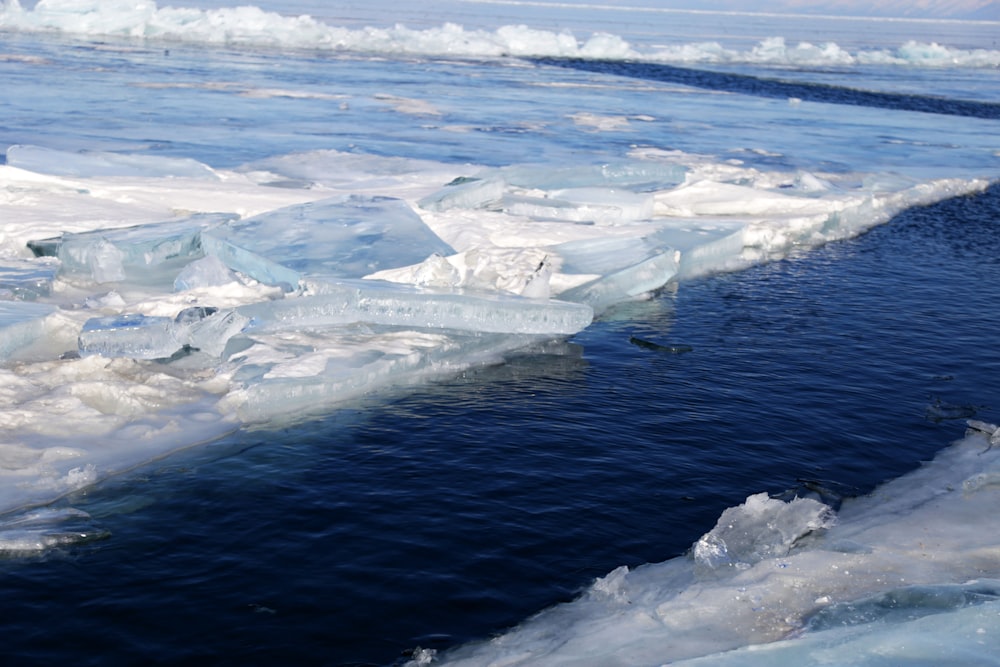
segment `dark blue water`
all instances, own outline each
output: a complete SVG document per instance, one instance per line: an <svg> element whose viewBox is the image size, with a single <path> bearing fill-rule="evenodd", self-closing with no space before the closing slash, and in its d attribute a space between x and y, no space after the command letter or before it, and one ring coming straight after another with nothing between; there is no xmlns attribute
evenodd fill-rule
<svg viewBox="0 0 1000 667"><path fill-rule="evenodd" d="M617 60L599 60L540 58L533 61L539 64L631 77L646 80L675 83L718 91L724 91L763 97L784 99L793 98L815 102L911 111L989 119L1000 118L1000 103L950 98L944 96L901 92L886 92L859 89L855 87L748 74L733 72L714 71L703 68L681 67L659 63L632 62Z"/></svg>
<svg viewBox="0 0 1000 667"><path fill-rule="evenodd" d="M400 661L417 645L440 648L501 630L574 593L617 566L661 561L683 553L727 508L762 490L775 494L822 486L831 502L908 471L963 433L966 416L1000 422L1000 307L1000 187L910 212L862 237L747 271L683 284L677 292L623 308L571 340L408 393L382 396L285 430L251 432L173 456L66 500L112 534L106 539L40 556L0 560L0 651L7 664L142 665L385 665Z"/></svg>

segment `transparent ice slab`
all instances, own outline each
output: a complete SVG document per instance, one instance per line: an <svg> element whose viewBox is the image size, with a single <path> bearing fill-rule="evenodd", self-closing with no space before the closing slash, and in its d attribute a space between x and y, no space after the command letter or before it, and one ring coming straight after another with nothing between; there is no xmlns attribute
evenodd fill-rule
<svg viewBox="0 0 1000 667"><path fill-rule="evenodd" d="M331 404L389 388L424 382L433 377L453 373L477 364L498 362L510 351L529 346L540 338L535 336L451 331L423 332L378 327L349 325L342 327L327 328L311 337L306 332L267 334L251 331L253 346L233 355L231 361L241 365L237 379L243 379L243 387L232 392L231 398L239 401L237 412L242 420L252 422L294 419L313 410L328 410ZM264 363L255 363L257 348L264 348ZM287 355L287 364L268 361L283 354Z"/></svg>
<svg viewBox="0 0 1000 667"><path fill-rule="evenodd" d="M559 294L560 299L588 305L598 314L617 303L635 299L666 286L677 274L680 261L680 252L669 248L636 264L601 277Z"/></svg>
<svg viewBox="0 0 1000 667"><path fill-rule="evenodd" d="M219 176L210 167L193 159L140 155L129 155L95 151L73 152L28 145L14 145L6 150L6 164L25 170L59 176L84 177L176 177L219 180Z"/></svg>
<svg viewBox="0 0 1000 667"><path fill-rule="evenodd" d="M174 289L178 291L223 285L233 281L237 279L235 273L218 258L214 256L207 256L193 261L185 266L178 274L174 280Z"/></svg>
<svg viewBox="0 0 1000 667"><path fill-rule="evenodd" d="M558 294L560 299L588 304L599 314L615 303L634 299L646 293L662 288L678 275L683 255L669 243L672 239L669 234L662 238L656 233L638 237L585 239L563 243L552 247L551 251L562 260L561 271L567 274L596 274L600 277Z"/></svg>
<svg viewBox="0 0 1000 667"><path fill-rule="evenodd" d="M213 214L197 214L184 219L117 229L105 229L89 232L64 234L60 237L29 242L29 246L37 256L56 256L61 262L60 276L102 283L127 282L145 286L171 286L179 270L189 262L202 256L201 235L203 231L237 218L234 214Z"/></svg>
<svg viewBox="0 0 1000 667"><path fill-rule="evenodd" d="M483 178L457 179L440 190L420 200L417 205L426 210L441 211L455 208L470 209L476 209L495 204L503 197L507 184L499 177L493 176Z"/></svg>
<svg viewBox="0 0 1000 667"><path fill-rule="evenodd" d="M20 348L33 342L45 334L44 319L50 314L56 311L56 307L52 305L19 301L0 301L0 360L5 359Z"/></svg>
<svg viewBox="0 0 1000 667"><path fill-rule="evenodd" d="M249 330L271 331L340 325L359 322L412 328L517 334L569 335L579 332L591 323L594 311L588 305L548 299L531 299L507 294L424 288L373 280L346 280L313 284L309 288L313 294L242 306L237 310L250 320Z"/></svg>
<svg viewBox="0 0 1000 667"><path fill-rule="evenodd" d="M437 236L402 200L388 197L347 196L332 198L284 208L240 221L234 221L205 232L201 239L206 254L217 256L231 268L265 284L282 286L286 291L296 290L304 278L320 275L338 278L359 278L380 270L416 264L433 254L450 255L455 251Z"/></svg>
<svg viewBox="0 0 1000 667"><path fill-rule="evenodd" d="M742 220L656 220L658 230L651 236L656 243L676 249L681 253L677 276L679 281L707 274L734 270L745 267L751 261L747 256L746 232L749 222Z"/></svg>
<svg viewBox="0 0 1000 667"><path fill-rule="evenodd" d="M166 359L185 351L201 351L216 357L221 355L229 339L240 332L249 320L232 310L219 311L210 307L194 307L183 310L175 318L129 314L92 318L85 323L78 338L80 356L100 355L108 358L123 357L137 359Z"/></svg>

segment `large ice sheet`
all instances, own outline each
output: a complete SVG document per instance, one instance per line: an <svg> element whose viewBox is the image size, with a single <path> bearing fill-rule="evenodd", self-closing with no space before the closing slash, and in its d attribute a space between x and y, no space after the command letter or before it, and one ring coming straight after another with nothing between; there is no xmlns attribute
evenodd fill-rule
<svg viewBox="0 0 1000 667"><path fill-rule="evenodd" d="M331 198L281 209L247 219L233 222L205 232L201 239L206 253L220 258L231 268L266 284L281 285L288 291L296 289L304 278L315 276L342 278L360 278L379 270L415 264L434 254L452 254L454 250L445 243L401 200L389 197L345 196Z"/></svg>
<svg viewBox="0 0 1000 667"><path fill-rule="evenodd" d="M588 305L549 299L533 299L504 294L415 287L374 280L345 280L337 282L319 283L311 286L312 294L245 306L238 311L251 320L248 328L268 331L287 330L348 324L359 322L419 329L447 329L459 331L560 336L576 333L589 325L593 317L593 309Z"/></svg>

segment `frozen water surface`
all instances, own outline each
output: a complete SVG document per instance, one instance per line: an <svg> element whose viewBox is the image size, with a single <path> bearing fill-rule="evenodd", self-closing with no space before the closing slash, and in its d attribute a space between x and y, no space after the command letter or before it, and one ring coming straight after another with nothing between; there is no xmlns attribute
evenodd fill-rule
<svg viewBox="0 0 1000 667"><path fill-rule="evenodd" d="M903 211L988 189L1000 170L996 22L892 22L669 12L653 5L450 1L428 9L381 4L344 10L312 1L236 7L210 1L179 7L86 0L5 1L0 8L0 65L6 88L0 107L0 318L0 553L44 553L108 537L91 516L47 504L144 463L240 429L279 426L335 411L355 401L503 362L509 354L585 334L595 318L624 317L622 307L710 276L780 259L865 233ZM846 654L859 664L954 656L948 647L959 645L971 664L995 664L998 646L996 513L998 430L983 420L929 464L839 508L815 498L774 499L753 489L679 559L610 571L578 596L489 641L442 651L416 649L414 664L813 664Z"/></svg>

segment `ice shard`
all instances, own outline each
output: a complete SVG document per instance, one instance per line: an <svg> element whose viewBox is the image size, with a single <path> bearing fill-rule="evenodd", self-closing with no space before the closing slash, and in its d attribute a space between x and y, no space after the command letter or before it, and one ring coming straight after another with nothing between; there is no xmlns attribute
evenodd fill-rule
<svg viewBox="0 0 1000 667"><path fill-rule="evenodd" d="M583 329L592 322L593 312L589 305L546 299L533 299L497 293L424 288L372 280L345 280L339 282L313 285L314 294L248 305L238 308L239 312L250 319L250 329L269 331L342 325L357 322L413 328L518 334L570 335Z"/></svg>
<svg viewBox="0 0 1000 667"><path fill-rule="evenodd" d="M44 319L50 314L56 311L56 307L52 305L19 301L0 301L0 359L5 359L19 349L44 336Z"/></svg>
<svg viewBox="0 0 1000 667"><path fill-rule="evenodd" d="M696 572L703 574L744 568L767 558L784 556L807 534L833 526L837 520L833 510L825 504L809 498L796 498L787 503L770 498L765 492L748 497L743 505L727 509L720 517L714 529L700 538L692 548Z"/></svg>
<svg viewBox="0 0 1000 667"><path fill-rule="evenodd" d="M433 254L450 255L455 251L437 236L402 200L388 197L347 196L337 197L279 209L244 220L230 222L201 234L206 254L217 256L231 268L265 284L282 286L286 291L294 291L306 277L359 278L379 270L417 264Z"/></svg>

